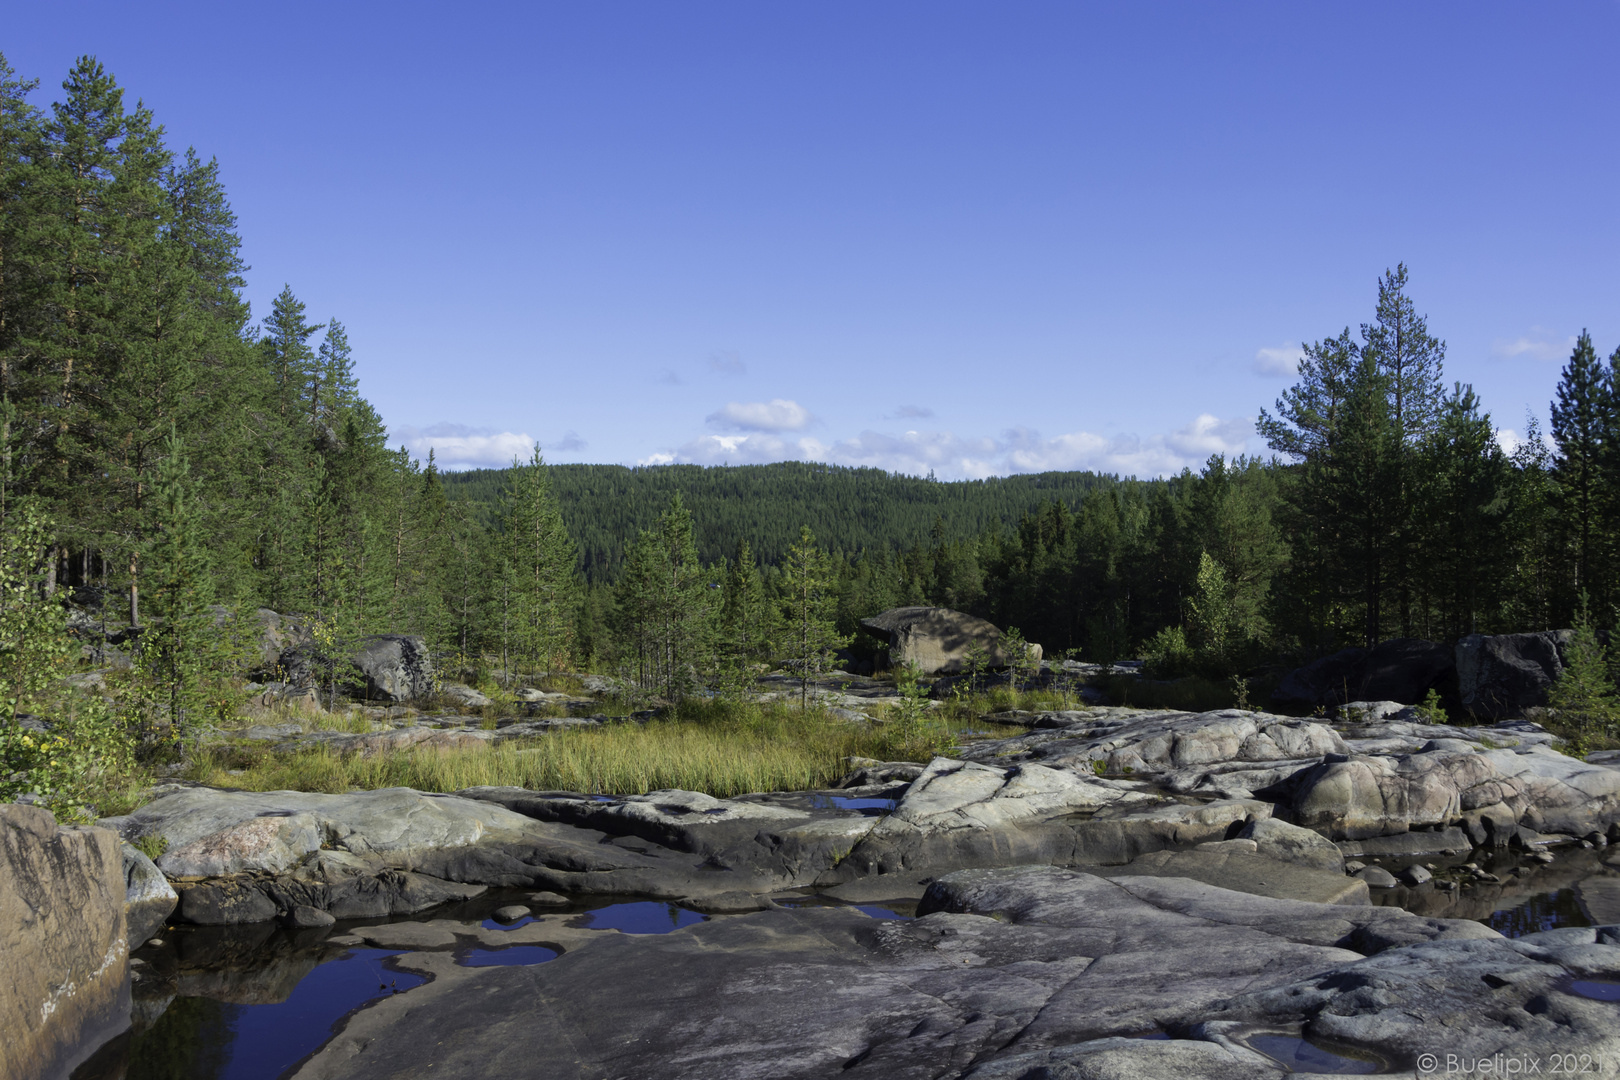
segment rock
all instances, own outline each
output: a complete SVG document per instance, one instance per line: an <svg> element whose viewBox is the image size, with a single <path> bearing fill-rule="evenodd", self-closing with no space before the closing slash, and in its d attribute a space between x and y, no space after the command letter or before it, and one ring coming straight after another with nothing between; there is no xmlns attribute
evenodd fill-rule
<svg viewBox="0 0 1620 1080"><path fill-rule="evenodd" d="M1142 855L1125 865L1097 871L1116 881L1122 875L1191 879L1224 889L1266 897L1338 905L1364 905L1370 902L1366 881L1346 877L1338 867L1329 870L1307 864L1279 860L1254 852L1252 840L1238 840L1204 844L1191 851L1161 851ZM1249 852L1235 846L1242 844L1250 845Z"/></svg>
<svg viewBox="0 0 1620 1080"><path fill-rule="evenodd" d="M1339 875L1344 873L1344 858L1338 846L1318 833L1272 818L1267 818L1247 823L1238 836L1255 841L1259 853L1272 859L1297 863Z"/></svg>
<svg viewBox="0 0 1620 1080"><path fill-rule="evenodd" d="M0 1077L65 1077L97 1047L129 1026L131 1002L126 974L129 953L125 916L127 887L117 834L103 828L61 828L43 807L0 803L0 1033Z"/></svg>
<svg viewBox="0 0 1620 1080"><path fill-rule="evenodd" d="M1577 899L1595 925L1620 925L1620 878L1610 877L1589 877L1575 885Z"/></svg>
<svg viewBox="0 0 1620 1080"><path fill-rule="evenodd" d="M503 922L515 922L531 915L530 909L523 905L512 904L504 906L495 910L492 914L494 919Z"/></svg>
<svg viewBox="0 0 1620 1080"><path fill-rule="evenodd" d="M1353 875L1365 868L1366 864L1352 859L1344 864L1344 872L1348 874Z"/></svg>
<svg viewBox="0 0 1620 1080"><path fill-rule="evenodd" d="M440 686L439 695L460 708L471 709L480 709L493 704L492 700L478 690L461 684L445 683Z"/></svg>
<svg viewBox="0 0 1620 1080"><path fill-rule="evenodd" d="M269 679L278 678L276 671L284 654L308 643L311 638L310 629L304 621L294 616L279 614L271 609L261 608L254 613L257 627L258 674Z"/></svg>
<svg viewBox="0 0 1620 1080"><path fill-rule="evenodd" d="M324 927L333 925L336 921L333 915L323 909L305 904L295 904L282 919L284 926L303 929Z"/></svg>
<svg viewBox="0 0 1620 1080"><path fill-rule="evenodd" d="M1354 755L1342 760L1328 759L1299 778L1292 802L1294 820L1336 838L1357 839L1457 823L1468 812L1500 808L1493 820L1508 821L1540 813L1548 830L1579 835L1620 818L1620 772L1571 759L1541 745L1510 749L1458 752L1447 749L1391 757Z"/></svg>
<svg viewBox="0 0 1620 1080"><path fill-rule="evenodd" d="M128 940L135 942L145 941L162 928L178 904L178 896L166 878L149 857L128 843L122 843L121 848L122 867L126 886L125 899L125 912Z"/></svg>
<svg viewBox="0 0 1620 1080"><path fill-rule="evenodd" d="M1469 635L1460 640L1455 649L1459 696L1463 707L1474 715L1498 719L1522 716L1527 708L1547 704L1547 690L1563 671L1562 659L1573 631L1560 630L1504 635Z"/></svg>
<svg viewBox="0 0 1620 1080"><path fill-rule="evenodd" d="M426 696L433 689L434 669L424 638L398 635L381 635L368 639L352 660L364 678L364 696L370 699L398 702L407 701Z"/></svg>
<svg viewBox="0 0 1620 1080"><path fill-rule="evenodd" d="M737 914L765 910L775 906L768 898L744 891L734 891L714 895L684 899L681 905L704 914Z"/></svg>
<svg viewBox="0 0 1620 1080"><path fill-rule="evenodd" d="M1456 657L1449 647L1417 639L1401 638L1381 642L1371 650L1350 647L1285 674L1271 698L1280 707L1298 709L1339 706L1349 702L1392 701L1411 706L1422 701L1430 689L1440 689L1443 695L1449 690L1456 671Z"/></svg>
<svg viewBox="0 0 1620 1080"><path fill-rule="evenodd" d="M932 607L906 607L893 609L863 620L861 626L889 643L889 666L898 670L909 665L924 674L955 674L968 669L974 648L981 649L988 667L1007 667L1012 659L1004 644L1001 631L988 621L946 608ZM1037 664L1041 658L1040 646L1030 644L1029 656Z"/></svg>
<svg viewBox="0 0 1620 1080"><path fill-rule="evenodd" d="M1510 942L1477 923L1420 918L1397 909L1273 900L1179 879L1098 876L1045 866L951 874L932 885L913 922L876 921L846 907L779 909L717 919L661 935L596 934L547 963L526 967L460 967L444 952L403 956L396 962L432 980L360 1010L293 1074L300 1080L365 1080L409 1074L427 1060L446 1076L657 1077L672 1080L811 1079L850 1075L912 1080L1205 1077L1280 1080L1287 1068L1250 1045L1251 1037L1328 1023L1350 1031L1349 1047L1399 1063L1416 1059L1408 1040L1423 1029L1425 995L1442 1008L1457 1051L1485 1056L1528 1039L1544 1052L1560 1037L1566 1052L1611 1055L1620 1044L1610 1004L1582 1002L1554 988L1582 965L1620 960L1620 951L1585 930L1586 942ZM1524 1008L1547 996L1560 1021L1526 1022ZM1523 982L1500 987L1482 978L1494 964ZM1375 997L1357 991L1370 980L1390 990ZM1291 994L1309 1003L1304 1016L1290 1005ZM1175 1039L1131 1038L1155 1030Z"/></svg>
<svg viewBox="0 0 1620 1080"><path fill-rule="evenodd" d="M566 897L554 892L542 891L530 894L527 898L529 904L538 907L563 907L570 906L572 902Z"/></svg>
<svg viewBox="0 0 1620 1080"><path fill-rule="evenodd" d="M1354 840L1344 840L1334 844L1344 855L1382 858L1431 854L1454 854L1466 852L1474 846L1465 832L1456 826L1442 829L1399 833Z"/></svg>
<svg viewBox="0 0 1620 1080"><path fill-rule="evenodd" d="M1385 888L1391 888L1398 884L1397 880L1390 872L1379 866L1368 866L1357 872L1354 876L1372 887Z"/></svg>
<svg viewBox="0 0 1620 1080"><path fill-rule="evenodd" d="M1431 880L1433 875L1427 868L1421 865L1413 865L1402 870L1398 876L1401 882L1410 886L1416 886L1421 885Z"/></svg>
<svg viewBox="0 0 1620 1080"><path fill-rule="evenodd" d="M343 691L359 698L398 703L424 698L433 691L435 682L434 666L424 638L403 635L377 635L366 638L352 654L337 659L337 682ZM314 653L311 643L303 642L281 654L278 662L288 684L308 690L326 686L327 668Z"/></svg>

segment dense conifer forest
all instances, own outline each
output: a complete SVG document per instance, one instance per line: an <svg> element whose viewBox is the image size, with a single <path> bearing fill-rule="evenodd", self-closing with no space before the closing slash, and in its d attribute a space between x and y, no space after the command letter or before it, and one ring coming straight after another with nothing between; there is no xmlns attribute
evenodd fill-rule
<svg viewBox="0 0 1620 1080"><path fill-rule="evenodd" d="M1201 470L1153 482L1071 472L954 483L807 463L727 468L547 465L540 459L450 477L388 445L384 422L360 391L343 322L288 285L257 318L245 301L241 243L218 163L199 151L168 146L161 123L91 58L76 64L49 105L34 85L0 63L0 516L8 596L93 606L101 619L136 628L151 711L181 710L223 661L204 644L255 607L300 614L336 644L376 632L421 634L438 654L553 667L632 669L649 684L722 677L724 667L790 659L810 608L828 622L817 655L854 636L859 618L897 604L938 603L985 616L1057 652L1105 660L1146 653L1161 671L1224 675L1400 635L1449 640L1465 633L1613 623L1620 592L1620 414L1616 363L1583 334L1553 391L1550 439L1534 429L1509 453L1469 385L1446 380L1444 348L1413 302L1404 265L1370 283L1366 320L1307 346L1296 384L1257 421L1273 457L1209 460Z"/></svg>

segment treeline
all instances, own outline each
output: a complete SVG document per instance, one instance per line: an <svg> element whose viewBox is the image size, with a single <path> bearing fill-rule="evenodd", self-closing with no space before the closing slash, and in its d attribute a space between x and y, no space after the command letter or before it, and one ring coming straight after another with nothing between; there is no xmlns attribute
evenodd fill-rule
<svg viewBox="0 0 1620 1080"><path fill-rule="evenodd" d="M1088 493L1117 483L1114 477L1088 472L1053 472L965 481L939 481L876 470L799 462L715 468L684 465L630 467L598 464L551 465L551 482L588 581L611 584L621 573L627 549L640 532L653 528L677 492L693 517L698 556L711 565L731 556L743 540L763 563L779 564L806 525L830 548L847 551L906 549L927 542L937 532L959 539L1010 526L1052 500L1075 507ZM447 496L471 502L479 521L494 526L498 522L500 501L509 481L506 470L481 469L443 475Z"/></svg>

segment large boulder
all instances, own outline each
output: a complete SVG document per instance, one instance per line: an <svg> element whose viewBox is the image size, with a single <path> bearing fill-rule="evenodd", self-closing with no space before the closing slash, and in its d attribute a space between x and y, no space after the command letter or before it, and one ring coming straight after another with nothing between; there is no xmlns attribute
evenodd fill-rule
<svg viewBox="0 0 1620 1080"><path fill-rule="evenodd" d="M925 674L954 674L968 670L976 651L981 654L986 665L999 668L1009 666L1014 658L1007 648L1002 632L992 623L964 613L941 607L905 607L890 610L863 620L861 626L889 644L889 664L895 668L910 666ZM1029 657L1038 663L1042 655L1039 645L1029 644Z"/></svg>
<svg viewBox="0 0 1620 1080"><path fill-rule="evenodd" d="M1455 649L1459 696L1462 706L1471 713L1482 718L1503 719L1522 716L1526 708L1547 704L1547 691L1563 672L1565 651L1572 636L1572 630L1485 636L1477 634L1461 638Z"/></svg>
<svg viewBox="0 0 1620 1080"><path fill-rule="evenodd" d="M324 688L328 663L335 663L338 687L345 692L364 699L398 703L425 697L435 689L435 667L424 638L405 635L376 635L365 638L352 652L332 660L318 656L309 642L301 643L281 654L279 666L288 685L304 688Z"/></svg>
<svg viewBox="0 0 1620 1080"><path fill-rule="evenodd" d="M128 1027L130 1014L125 913L126 884L117 834L102 828L59 828L49 811L29 805L0 804L0 1033L0 1077L64 1077L97 1046Z"/></svg>
<svg viewBox="0 0 1620 1080"><path fill-rule="evenodd" d="M1287 673L1271 697L1278 707L1296 709L1327 708L1355 701L1392 701L1407 705L1419 704L1432 688L1450 696L1457 660L1451 647L1413 638L1398 638L1379 643L1373 649L1347 648Z"/></svg>

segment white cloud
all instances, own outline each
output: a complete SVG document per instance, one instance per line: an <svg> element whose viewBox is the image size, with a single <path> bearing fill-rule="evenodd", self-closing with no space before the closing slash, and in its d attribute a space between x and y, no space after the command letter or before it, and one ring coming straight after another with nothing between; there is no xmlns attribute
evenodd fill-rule
<svg viewBox="0 0 1620 1080"><path fill-rule="evenodd" d="M502 468L510 465L514 457L522 461L528 461L536 440L527 433L494 431L490 429L477 429L454 423L440 423L422 429L406 426L392 430L390 441L404 445L414 459L425 461L431 448L439 468L451 471L476 468ZM567 453L586 449L587 443L576 432L569 430L555 443L542 443L542 449Z"/></svg>
<svg viewBox="0 0 1620 1080"><path fill-rule="evenodd" d="M768 402L743 403L731 402L706 418L708 423L733 430L767 432L801 430L814 419L807 410L794 401L779 398Z"/></svg>
<svg viewBox="0 0 1620 1080"><path fill-rule="evenodd" d="M963 437L947 431L888 433L866 430L853 437L828 443L810 436L790 440L772 432L700 436L673 450L652 455L640 464L679 462L705 465L762 463L785 460L813 460L918 475L931 471L946 478L979 478L1017 473L1062 470L1090 470L1143 477L1173 474L1185 467L1199 469L1213 452L1234 455L1245 451L1254 432L1252 419L1222 420L1205 413L1175 432L1145 437L1129 434L1106 436L1080 431L1047 438L1030 429L1014 429L997 437Z"/></svg>
<svg viewBox="0 0 1620 1080"><path fill-rule="evenodd" d="M1254 373L1265 376L1277 376L1290 377L1298 373L1299 365L1304 356L1303 349L1297 343L1287 343L1273 348L1262 348L1257 351L1253 366Z"/></svg>
<svg viewBox="0 0 1620 1080"><path fill-rule="evenodd" d="M1565 359L1572 353L1577 340L1575 336L1556 338L1551 332L1539 327L1533 327L1530 333L1511 340L1499 339L1493 342L1492 353L1499 358L1510 359L1525 356L1541 361L1559 361Z"/></svg>

